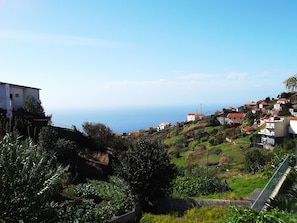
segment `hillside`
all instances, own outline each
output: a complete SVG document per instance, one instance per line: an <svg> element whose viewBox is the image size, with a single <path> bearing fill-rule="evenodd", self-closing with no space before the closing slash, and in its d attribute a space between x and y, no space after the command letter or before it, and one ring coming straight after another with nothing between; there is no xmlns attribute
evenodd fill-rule
<svg viewBox="0 0 297 223"><path fill-rule="evenodd" d="M162 141L166 146L171 160L180 170L196 176L208 176L217 177L222 180L226 180L232 191L218 195L213 195L207 196L213 198L222 198L243 199L248 197L255 189L264 187L268 180L272 170L263 170L256 173L250 173L245 166L247 153L260 148L261 153L266 157L266 164L268 165L275 153L294 153L295 140L288 134L278 139L275 145L269 145L269 149L263 149L264 144L261 144L261 135L258 134L263 127L260 123L261 118L269 116L270 117L286 116L290 117L295 114L289 112L295 110L296 102L296 93L282 93L276 98L268 98L245 104L237 108L223 108L222 111L195 121L178 123L170 126L161 131L151 130L138 132L138 137L142 136L150 139ZM241 113L246 114L240 125L232 126L228 124L221 125L219 121L219 117L226 117L231 113ZM280 101L287 101L278 108L276 104ZM250 184L251 179L255 184ZM263 172L271 172L265 175Z"/></svg>

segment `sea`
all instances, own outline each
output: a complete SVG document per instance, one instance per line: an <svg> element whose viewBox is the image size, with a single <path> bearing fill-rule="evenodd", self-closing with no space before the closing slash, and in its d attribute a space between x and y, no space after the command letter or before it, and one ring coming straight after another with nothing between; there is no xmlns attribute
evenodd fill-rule
<svg viewBox="0 0 297 223"><path fill-rule="evenodd" d="M108 108L84 110L80 109L62 110L53 110L50 115L52 115L52 125L61 127L70 128L74 125L78 130L82 131L82 126L84 122L102 123L110 128L115 133L124 133L133 132L141 130L146 130L150 127L157 127L162 122L168 122L172 124L185 121L188 113L192 113L201 112L205 115L209 115L214 114L214 112L230 105L219 104L211 105L203 105L201 104L197 106L193 105L181 106L162 106L134 108Z"/></svg>

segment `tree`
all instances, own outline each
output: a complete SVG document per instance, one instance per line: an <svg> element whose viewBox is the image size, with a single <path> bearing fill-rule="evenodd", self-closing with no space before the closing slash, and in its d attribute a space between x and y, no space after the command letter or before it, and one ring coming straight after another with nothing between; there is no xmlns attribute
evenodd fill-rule
<svg viewBox="0 0 297 223"><path fill-rule="evenodd" d="M255 175L255 173L260 171L263 170L264 166L265 166L266 162L265 156L257 149L256 149L249 151L246 155L245 161L245 165L248 171L254 173Z"/></svg>
<svg viewBox="0 0 297 223"><path fill-rule="evenodd" d="M24 101L22 108L27 112L31 113L35 115L44 115L44 110L42 106L40 101L36 101L34 97L32 96L27 96Z"/></svg>
<svg viewBox="0 0 297 223"><path fill-rule="evenodd" d="M297 87L297 74L296 74L292 76L287 79L283 82L285 84L285 88L288 90L291 90L292 91L296 89Z"/></svg>
<svg viewBox="0 0 297 223"><path fill-rule="evenodd" d="M70 158L75 152L77 148L76 143L73 141L61 138L59 138L58 133L54 128L47 126L42 128L41 129L38 136L38 141L40 148L44 150L47 154L51 155L52 154L56 154L58 158L59 161L64 163L63 160L66 159L70 159Z"/></svg>
<svg viewBox="0 0 297 223"><path fill-rule="evenodd" d="M281 106L281 110L278 115L281 116L292 116L291 111L290 113L290 108L291 108L293 107L291 103L290 102L286 104L282 104Z"/></svg>
<svg viewBox="0 0 297 223"><path fill-rule="evenodd" d="M63 171L62 167L54 165L52 160L45 159L45 155L31 140L21 141L16 135L10 134L6 134L0 143L0 211L0 222L50 222L54 218L52 204L53 198L59 191L60 182Z"/></svg>
<svg viewBox="0 0 297 223"><path fill-rule="evenodd" d="M56 151L57 144L58 138L58 132L56 131L51 127L45 126L47 127L43 127L40 131L38 137L39 144L41 148L45 150L46 152L55 151Z"/></svg>
<svg viewBox="0 0 297 223"><path fill-rule="evenodd" d="M126 180L128 183L132 192L141 203L144 208L147 208L157 203L158 199L166 197L172 192L172 184L177 172L175 165L171 164L167 152L164 145L156 141L152 141L145 139L140 139L133 142L133 143L129 150L120 156L120 165L115 168L117 173L121 178Z"/></svg>
<svg viewBox="0 0 297 223"><path fill-rule="evenodd" d="M101 149L105 149L110 146L112 146L112 143L114 138L114 134L111 129L107 126L101 123L97 123L85 122L82 126L84 131L88 137L92 139L96 147L100 148Z"/></svg>

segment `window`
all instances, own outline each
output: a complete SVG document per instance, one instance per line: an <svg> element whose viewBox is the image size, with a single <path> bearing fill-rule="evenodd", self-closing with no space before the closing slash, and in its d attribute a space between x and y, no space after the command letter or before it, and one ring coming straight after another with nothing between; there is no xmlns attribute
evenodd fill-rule
<svg viewBox="0 0 297 223"><path fill-rule="evenodd" d="M18 93L14 95L16 96L14 97L19 98L19 94Z"/></svg>

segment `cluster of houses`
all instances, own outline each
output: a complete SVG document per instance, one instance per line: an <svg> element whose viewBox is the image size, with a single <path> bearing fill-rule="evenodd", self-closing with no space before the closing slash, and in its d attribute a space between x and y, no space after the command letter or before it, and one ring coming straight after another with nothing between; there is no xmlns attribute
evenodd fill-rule
<svg viewBox="0 0 297 223"><path fill-rule="evenodd" d="M237 127L243 124L246 114L250 111L255 114L256 112L261 111L264 115L261 119L255 120L253 126L245 126L242 131L250 132L254 128L260 128L259 133L261 140L256 144L266 147L273 147L276 143L281 142L284 138L289 136L294 137L297 135L297 107L291 104L290 100L287 98L280 98L275 100L269 101L265 100L251 101L240 107L236 108L232 107L224 108L223 111L218 111L214 114L221 125L228 125L231 127ZM187 116L187 122L200 120L204 118L203 114L199 113L189 113ZM277 115L282 111L283 105L287 104L290 103L290 109L289 107L290 116L283 116ZM296 92L295 94L296 98L297 96Z"/></svg>
<svg viewBox="0 0 297 223"><path fill-rule="evenodd" d="M258 134L261 135L261 140L259 143L265 147L266 145L270 146L274 146L277 142L290 135L295 136L297 135L297 106L295 109L291 104L289 111L291 116L280 116L278 115L284 104L292 103L289 98L281 98L269 101L265 100L251 101L240 107L236 108L230 107L224 108L222 112L218 111L214 114L221 125L228 125L232 127L240 126L244 120L247 112L251 111L255 113L260 110L266 116L254 121L254 126L245 126L245 131L250 131L254 127L261 127L261 128ZM6 112L6 118L11 118L14 110L21 108L26 97L31 95L35 100L40 102L39 93L40 89L32 87L0 82L0 109ZM197 113L191 113L187 114L186 122L191 122L204 119L205 118L204 113L201 112ZM159 131L164 129L172 125L168 122L162 122L155 128ZM295 93L296 99L297 97L297 93Z"/></svg>

